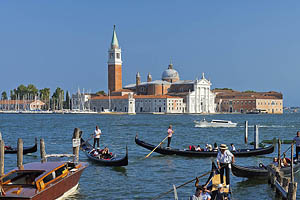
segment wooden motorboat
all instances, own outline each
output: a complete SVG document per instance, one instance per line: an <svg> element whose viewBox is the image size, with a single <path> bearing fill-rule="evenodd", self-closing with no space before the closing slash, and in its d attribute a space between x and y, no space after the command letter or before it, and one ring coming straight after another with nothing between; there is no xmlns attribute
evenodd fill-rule
<svg viewBox="0 0 300 200"><path fill-rule="evenodd" d="M1 182L0 199L6 199L15 200L19 199L34 200L51 200L65 197L77 189L79 180L83 170L87 167L87 163L59 162L46 162L44 163L36 162L24 164L22 169L15 169L5 175L1 178Z"/></svg>
<svg viewBox="0 0 300 200"><path fill-rule="evenodd" d="M153 151L155 152L166 155L175 155L191 157L216 157L218 152L214 151L194 151L187 149L183 149L167 148L160 146ZM272 153L274 150L274 144L265 148L251 149L237 149L236 151L232 151L233 155L237 157L245 157L261 155ZM138 139L138 136L136 136L135 139L136 144L145 148L151 151L157 146L150 144Z"/></svg>
<svg viewBox="0 0 300 200"><path fill-rule="evenodd" d="M261 164L258 166L241 166L234 164L232 164L232 172L235 176L240 177L252 178L259 179L265 179L268 175L268 166L264 166ZM291 167L289 166L285 166L287 167L281 167L280 171L286 176L290 175L291 171ZM294 173L295 173L299 172L300 168L300 164L299 162L295 162L293 165L293 169Z"/></svg>
<svg viewBox="0 0 300 200"><path fill-rule="evenodd" d="M96 156L94 156L92 152L95 150L91 144L87 141L81 138L81 149L90 160L98 164L106 166L127 166L128 164L128 150L126 146L126 155L123 157L119 157L115 154L113 154L111 153L109 157L102 157L100 154Z"/></svg>
<svg viewBox="0 0 300 200"><path fill-rule="evenodd" d="M27 147L23 147L23 154L33 153L37 151L37 138L35 138L35 144L33 146ZM16 154L17 152L17 148L12 147L8 146L5 146L5 154Z"/></svg>

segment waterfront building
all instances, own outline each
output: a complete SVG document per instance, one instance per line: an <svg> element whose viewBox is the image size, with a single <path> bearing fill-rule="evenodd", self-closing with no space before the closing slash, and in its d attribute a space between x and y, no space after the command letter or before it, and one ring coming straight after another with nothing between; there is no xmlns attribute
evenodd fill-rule
<svg viewBox="0 0 300 200"><path fill-rule="evenodd" d="M279 114L283 114L283 95L280 93L272 91L270 92L242 92L230 90L213 90L216 95L217 112L238 113L247 113L256 112L260 113Z"/></svg>
<svg viewBox="0 0 300 200"><path fill-rule="evenodd" d="M45 105L45 103L40 100L0 100L0 110L5 111L24 111L28 110L30 111L39 110L43 110Z"/></svg>
<svg viewBox="0 0 300 200"><path fill-rule="evenodd" d="M91 110L98 112L122 112L131 114L136 113L185 113L185 105L183 102L183 98L173 96L165 95L135 95L132 93L121 96L98 96L90 98Z"/></svg>

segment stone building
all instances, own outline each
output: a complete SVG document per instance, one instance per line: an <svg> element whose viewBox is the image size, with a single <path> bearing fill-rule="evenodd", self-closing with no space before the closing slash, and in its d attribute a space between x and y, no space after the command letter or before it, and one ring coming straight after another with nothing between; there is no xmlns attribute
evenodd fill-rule
<svg viewBox="0 0 300 200"><path fill-rule="evenodd" d="M242 92L230 90L213 90L216 95L217 112L239 113L243 113L256 112L260 113L279 114L283 114L283 98L282 94L274 91L268 92Z"/></svg>
<svg viewBox="0 0 300 200"><path fill-rule="evenodd" d="M0 100L0 110L8 111L9 110L21 111L30 110L28 111L42 110L44 109L45 103L40 100Z"/></svg>
<svg viewBox="0 0 300 200"><path fill-rule="evenodd" d="M111 105L110 109L119 112L128 112L129 107L129 100L131 95L135 102L135 112L151 112L174 113L215 113L215 95L210 91L211 82L205 78L203 73L201 80L180 80L179 74L173 67L172 63L169 64L167 69L163 71L161 80L153 80L150 73L147 75L146 82L141 82L141 76L139 72L136 73L136 79L135 83L122 87L122 58L121 51L114 26L112 39L110 47L108 51L108 86L109 96L107 97L102 96L96 97L91 97L90 102L92 110L99 111L103 111L108 108L109 102L110 101Z"/></svg>

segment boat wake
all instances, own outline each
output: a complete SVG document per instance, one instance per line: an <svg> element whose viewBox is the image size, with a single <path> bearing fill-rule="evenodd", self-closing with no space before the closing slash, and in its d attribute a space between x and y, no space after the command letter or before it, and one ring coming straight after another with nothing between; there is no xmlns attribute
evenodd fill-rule
<svg viewBox="0 0 300 200"><path fill-rule="evenodd" d="M285 125L287 126L283 125L259 125L260 128L293 128L296 126L292 125ZM247 127L254 127L254 125L250 125ZM241 127L246 127L244 125L240 125L242 126L238 126Z"/></svg>

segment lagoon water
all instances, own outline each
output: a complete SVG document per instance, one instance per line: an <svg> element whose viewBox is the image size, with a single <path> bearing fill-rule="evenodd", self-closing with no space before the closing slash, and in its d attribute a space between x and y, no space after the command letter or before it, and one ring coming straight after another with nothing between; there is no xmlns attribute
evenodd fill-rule
<svg viewBox="0 0 300 200"><path fill-rule="evenodd" d="M169 124L173 125L175 133L172 139L171 146L178 148L186 148L190 145L195 145L199 144L203 147L206 143L234 143L238 149L248 146L244 144L244 121L249 120L249 141L253 141L253 125L260 125L259 132L260 140L269 139L276 137L283 139L292 139L300 128L300 113L296 114L270 115L242 115L238 114L226 115L158 115L143 114L131 115L101 115L95 114L91 115L71 114L0 114L0 130L6 145L16 146L18 138L22 138L26 147L32 145L35 137L45 139L47 153L72 153L71 139L75 126L83 130L83 137L87 139L94 130L95 125L99 125L103 133L100 139L101 147L108 146L112 152L116 152L120 155L125 154L125 148L128 144L129 154L129 165L125 167L105 167L90 163L82 152L80 152L80 161L89 162L89 166L82 175L78 191L67 199L150 199L172 188L172 184L179 185L209 171L211 167L211 158L190 158L175 156L165 156L154 153L148 158L144 159L149 151L135 144L134 140L136 133L141 139L153 144L158 144L165 136ZM254 181L231 176L233 199L251 200L256 199L276 199L269 185L259 181ZM195 128L193 120L201 120L204 116L207 120L216 119L230 120L239 124L236 128ZM242 158L236 158L236 163L242 165L257 165L261 162L268 164L277 153L277 147L273 154L256 157ZM191 183L177 190L179 199L186 199L194 193L194 183ZM7 155L5 157L5 173L16 166L16 155ZM39 151L30 155L24 156L24 163L40 160ZM174 194L170 193L160 199L174 199ZM299 184L300 178L300 173L295 178ZM283 145L282 150L288 149L289 145ZM300 198L300 190L298 185L297 197ZM199 180L204 183L208 177L205 177Z"/></svg>

